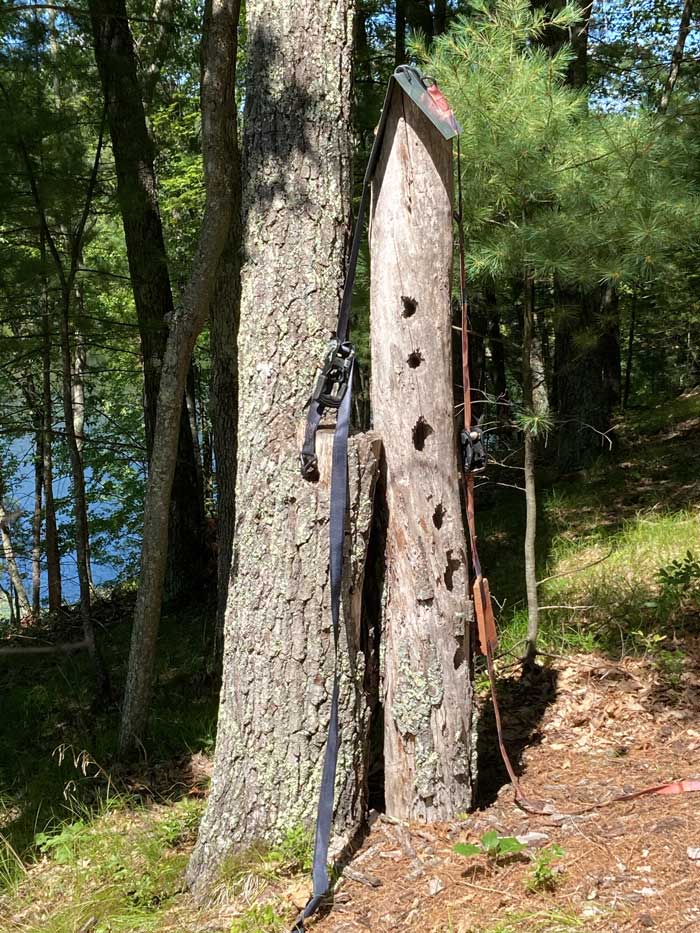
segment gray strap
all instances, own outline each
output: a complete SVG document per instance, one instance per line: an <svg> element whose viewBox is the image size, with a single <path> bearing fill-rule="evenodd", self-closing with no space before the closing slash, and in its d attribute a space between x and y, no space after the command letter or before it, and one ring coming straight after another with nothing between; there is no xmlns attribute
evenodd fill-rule
<svg viewBox="0 0 700 933"><path fill-rule="evenodd" d="M329 523L331 611L334 643L334 673L330 717L318 806L312 871L313 893L292 931L305 931L304 920L313 914L318 908L330 888L327 866L334 807L334 790L339 744L338 709L339 695L339 673L338 656L340 629L340 613L346 515L348 494L347 453L351 406L352 376L351 372L349 385L338 412L333 444L330 495L330 519Z"/></svg>

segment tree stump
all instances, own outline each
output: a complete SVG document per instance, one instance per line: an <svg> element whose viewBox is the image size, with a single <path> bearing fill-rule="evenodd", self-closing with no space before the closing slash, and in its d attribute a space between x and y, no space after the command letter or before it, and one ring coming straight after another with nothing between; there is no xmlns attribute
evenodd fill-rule
<svg viewBox="0 0 700 933"><path fill-rule="evenodd" d="M371 229L371 296L372 402L375 428L383 440L386 467L382 506L385 510L385 569L382 609L385 787L387 814L398 818L432 821L450 818L471 805L471 661L468 568L460 492L452 381L450 310L453 242L453 167L451 142L445 140L413 102L395 85L374 181Z"/></svg>

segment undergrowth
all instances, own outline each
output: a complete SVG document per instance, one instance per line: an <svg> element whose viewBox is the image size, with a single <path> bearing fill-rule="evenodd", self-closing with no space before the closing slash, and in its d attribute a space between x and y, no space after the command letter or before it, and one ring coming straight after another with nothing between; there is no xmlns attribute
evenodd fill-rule
<svg viewBox="0 0 700 933"><path fill-rule="evenodd" d="M698 631L700 620L700 484L697 480L697 463L700 456L700 396L696 393L672 401L669 407L631 417L618 431L623 445L613 457L600 459L580 475L551 480L545 474L540 481L537 554L541 611L539 648L545 653L560 654L600 651L613 657L649 653L649 636L658 635L670 646L679 634ZM479 511L482 562L488 568L492 592L500 603L500 649L505 656L517 656L522 651L527 627L522 550L525 506L523 494L500 488L497 495L488 493L499 505ZM673 657L666 656L667 667L673 668Z"/></svg>

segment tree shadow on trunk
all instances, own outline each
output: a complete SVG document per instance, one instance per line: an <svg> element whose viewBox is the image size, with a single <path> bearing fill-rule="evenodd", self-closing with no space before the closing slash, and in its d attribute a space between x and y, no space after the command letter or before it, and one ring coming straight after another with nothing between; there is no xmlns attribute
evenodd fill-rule
<svg viewBox="0 0 700 933"><path fill-rule="evenodd" d="M547 707L555 700L557 692L557 672L551 669L539 667L532 670L522 677L514 676L499 679L497 683L497 693L503 728L505 745L513 767L518 777L523 773L522 756L525 749L541 741L540 725ZM485 809L495 802L502 787L510 782L499 751L491 693L481 704L476 714L477 722L476 732L477 778L475 801L475 809Z"/></svg>

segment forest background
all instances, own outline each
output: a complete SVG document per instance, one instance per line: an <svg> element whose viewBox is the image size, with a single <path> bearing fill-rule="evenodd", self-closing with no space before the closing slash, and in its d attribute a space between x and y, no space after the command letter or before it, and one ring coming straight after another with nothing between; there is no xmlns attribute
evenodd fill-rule
<svg viewBox="0 0 700 933"><path fill-rule="evenodd" d="M238 43L217 44L211 4L91 2L84 6L4 3L0 85L0 347L0 615L15 652L19 644L87 648L98 682L76 660L66 692L52 696L60 666L22 702L16 667L5 697L24 711L18 723L71 716L49 735L84 733L87 707L104 716L100 748L107 757L143 742L164 755L212 746L234 516L230 493L237 464L237 409L251 387L237 381L238 230L232 194L239 182L234 151L255 108L245 84L267 50L248 39L245 7L219 3ZM609 561L593 592L548 588L543 626L545 647L656 651L669 606L639 586L611 597L611 579L632 577L638 537L651 523L639 517L608 545L608 521L590 505L590 496L606 497L630 479L640 490L617 518L624 522L655 493L653 534L644 545L659 557L648 574L675 595L674 613L699 580L689 463L666 461L654 445L654 483L642 464L622 459L632 436L641 445L671 419L696 415L700 377L697 248L700 233L697 21L691 2L595 3L577 10L556 2L451 3L399 0L393 5L359 2L353 23L351 131L355 206L389 74L397 64L413 60L438 79L464 129L460 142L470 310L473 402L495 465L478 483L477 506L507 650L519 652L538 617L537 578ZM369 258L363 247L352 312L360 365L353 417L355 429L370 427ZM36 813L27 806L17 823L7 876L16 877L18 865L55 844L32 831ZM20 778L32 771L30 800L52 800L50 768L26 757ZM522 469L542 536L522 552L526 510ZM237 121L220 128L215 105L220 88ZM119 626L132 619L137 588L135 632L127 675L128 636ZM157 408L160 379L176 387L169 407ZM220 239L215 266L207 267L208 235ZM128 687L119 737L115 726L123 679ZM305 347L292 341L285 350L290 368ZM150 692L154 668L172 693ZM199 707L183 706L190 685L196 681ZM0 772L7 787L18 784L9 760ZM155 653L162 595L166 628ZM44 824L52 833L62 823L53 809ZM110 18L121 26L108 38L100 24ZM188 656L179 624L197 641ZM180 680L182 709L168 710ZM150 462L152 499L143 533ZM595 529L578 520L594 509ZM163 515L171 521L165 545Z"/></svg>

